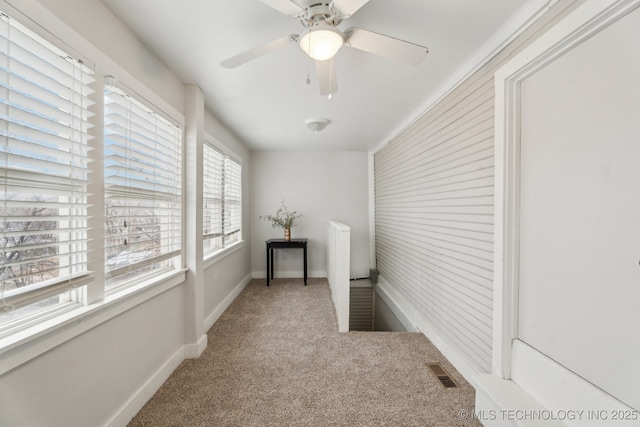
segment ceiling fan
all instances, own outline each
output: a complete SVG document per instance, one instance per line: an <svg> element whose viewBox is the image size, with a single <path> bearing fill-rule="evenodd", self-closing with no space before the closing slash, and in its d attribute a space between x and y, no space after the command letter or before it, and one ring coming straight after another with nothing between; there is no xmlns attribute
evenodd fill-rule
<svg viewBox="0 0 640 427"><path fill-rule="evenodd" d="M305 53L314 60L321 94L329 96L337 91L337 82L335 70L335 55L343 45L413 65L419 64L428 54L428 48L413 43L359 28L349 28L343 31L337 28L340 23L351 16L366 4L370 0L334 0L328 1L306 0L307 5L303 7L291 0L259 0L263 3L284 14L300 20L306 29L299 35L291 34L255 47L224 60L220 64L227 68L234 68L259 57L297 42Z"/></svg>

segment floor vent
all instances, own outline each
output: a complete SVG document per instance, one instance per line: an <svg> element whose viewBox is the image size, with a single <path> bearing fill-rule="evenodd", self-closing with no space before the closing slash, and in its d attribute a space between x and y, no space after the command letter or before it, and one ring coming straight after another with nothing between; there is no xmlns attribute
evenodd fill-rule
<svg viewBox="0 0 640 427"><path fill-rule="evenodd" d="M431 371L445 388L453 388L458 387L457 383L453 380L445 370L437 363L428 364L427 365Z"/></svg>

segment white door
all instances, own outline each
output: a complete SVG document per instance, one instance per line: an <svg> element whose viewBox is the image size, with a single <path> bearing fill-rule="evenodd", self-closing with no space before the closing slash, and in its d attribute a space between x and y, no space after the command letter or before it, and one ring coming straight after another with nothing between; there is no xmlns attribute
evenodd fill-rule
<svg viewBox="0 0 640 427"><path fill-rule="evenodd" d="M640 10L639 8L523 81L521 88L521 168L519 321L518 334L521 340L628 405L640 409Z"/></svg>

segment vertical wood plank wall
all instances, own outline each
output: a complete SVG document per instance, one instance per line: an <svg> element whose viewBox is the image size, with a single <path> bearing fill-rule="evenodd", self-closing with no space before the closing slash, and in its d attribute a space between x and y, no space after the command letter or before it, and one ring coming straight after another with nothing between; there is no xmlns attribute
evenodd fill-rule
<svg viewBox="0 0 640 427"><path fill-rule="evenodd" d="M493 263L494 110L494 73L515 53L522 49L580 2L560 1L545 15L409 127L374 155L376 262L381 278L410 304L440 336L472 366L480 372L490 372L492 355Z"/></svg>

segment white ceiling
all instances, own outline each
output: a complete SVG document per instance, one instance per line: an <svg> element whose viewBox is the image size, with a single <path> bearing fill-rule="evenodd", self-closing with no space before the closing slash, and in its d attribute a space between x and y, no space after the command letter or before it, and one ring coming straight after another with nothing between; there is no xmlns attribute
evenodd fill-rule
<svg viewBox="0 0 640 427"><path fill-rule="evenodd" d="M371 0L338 28L359 27L428 47L430 53L419 66L410 66L344 46L336 56L338 90L331 99L319 94L314 64L295 43L233 69L221 68L220 61L250 48L290 34L300 34L304 28L299 21L282 14L257 0L102 0L183 82L197 85L203 90L207 108L252 150L371 150L393 137L412 119L418 116L425 101L524 4L525 0ZM321 133L312 133L303 122L308 118L328 118L332 123ZM303 6L310 0L295 0ZM308 71L312 84L306 84Z"/></svg>

